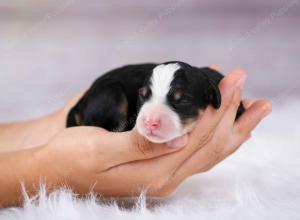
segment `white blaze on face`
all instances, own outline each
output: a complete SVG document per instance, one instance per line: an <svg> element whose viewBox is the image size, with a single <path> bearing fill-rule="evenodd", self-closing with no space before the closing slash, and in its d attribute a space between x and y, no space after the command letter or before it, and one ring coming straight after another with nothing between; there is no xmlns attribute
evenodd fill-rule
<svg viewBox="0 0 300 220"><path fill-rule="evenodd" d="M160 101L162 102L166 100L166 96L170 89L170 85L172 81L174 78L174 73L181 67L176 63L172 64L168 64L164 65L165 64L160 65L153 69L153 74L151 80L152 86L151 84L152 98L151 96L152 101Z"/></svg>
<svg viewBox="0 0 300 220"><path fill-rule="evenodd" d="M182 135L182 126L178 114L173 111L166 103L167 99L167 95L170 89L170 84L174 78L174 74L179 68L180 70L180 65L176 63L170 64L163 64L158 66L153 69L153 73L151 79L150 78L151 83L150 88L152 94L149 100L145 102L140 111L136 123L138 131L152 142L161 143L167 142L177 137Z"/></svg>

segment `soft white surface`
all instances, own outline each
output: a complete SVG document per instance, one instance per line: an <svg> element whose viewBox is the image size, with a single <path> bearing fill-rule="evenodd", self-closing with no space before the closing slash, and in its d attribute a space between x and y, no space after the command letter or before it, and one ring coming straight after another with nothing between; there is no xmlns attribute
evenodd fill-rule
<svg viewBox="0 0 300 220"><path fill-rule="evenodd" d="M96 202L95 198L91 198L84 201L77 199L69 192L64 190L53 193L47 197L41 189L39 201L31 202L28 198L23 208L0 211L0 219L5 220L66 219L107 219L207 219L256 219L283 219L287 220L300 219L300 131L299 116L300 102L289 102L289 104L277 104L272 115L261 124L253 134L253 138L245 144L239 151L209 172L191 178L183 184L172 197L157 202L146 202L142 196L136 204L135 208L129 209L122 209L114 203L105 206L102 202Z"/></svg>

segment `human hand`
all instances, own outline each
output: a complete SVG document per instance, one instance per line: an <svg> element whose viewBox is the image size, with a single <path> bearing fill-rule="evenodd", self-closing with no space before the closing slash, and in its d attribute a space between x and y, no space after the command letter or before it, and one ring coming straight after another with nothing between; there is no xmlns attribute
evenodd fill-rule
<svg viewBox="0 0 300 220"><path fill-rule="evenodd" d="M48 186L56 187L62 184L66 184L72 187L74 191L84 195L93 187L94 192L107 196L129 196L138 195L142 189L146 189L149 196L166 196L173 192L182 181L194 174L207 171L224 159L238 148L243 142L249 138L252 130L271 110L271 104L266 101L257 101L247 100L243 101L247 111L235 122L236 110L238 106L242 89L242 79L244 74L240 71L234 71L221 81L220 86L223 101L219 110L208 107L194 129L189 135L187 147L181 148L169 148L162 144L151 144L134 130L121 133L112 133L100 128L86 127L81 127L66 129L56 133L55 137L41 147L0 154L0 170L3 174L0 180L0 206L8 206L15 203L21 195L19 187L19 180L23 180L29 193L34 190L33 186L38 185L41 176Z"/></svg>
<svg viewBox="0 0 300 220"><path fill-rule="evenodd" d="M96 192L105 195L113 195L124 196L137 195L139 186L143 183L147 183L157 171L146 172L143 170L134 168L128 173L118 172L116 167L142 160L148 160L180 150L180 148L170 148L163 144L152 144L143 137L139 135L136 130L120 133L109 132L101 128L93 127L77 127L64 129L59 132L44 145L37 147L15 151L6 152L0 154L0 188L0 207L5 207L20 204L21 199L20 181L24 183L26 190L29 195L34 195L41 181L47 185L47 189L51 190L64 185L68 185L76 192L82 195L87 194L94 184L97 188ZM126 186L122 181L127 182ZM109 171L113 169L113 174Z"/></svg>
<svg viewBox="0 0 300 220"><path fill-rule="evenodd" d="M48 185L57 186L68 185L76 192L80 194L86 194L95 185L96 192L105 195L128 196L133 195L137 195L141 182L145 183L150 180L157 171L149 169L148 171L133 167L132 172L119 172L117 167L138 161L147 160L166 155L180 150L182 148L171 148L164 144L154 144L150 142L138 133L135 129L131 131L115 133L106 131L105 129L94 127L82 127L67 128L58 134L46 145L36 149L34 154L39 168L37 172ZM114 172L110 172L113 168Z"/></svg>
<svg viewBox="0 0 300 220"><path fill-rule="evenodd" d="M199 121L196 127L191 133L189 138L189 142L185 149L175 155L170 155L169 158L174 157L174 161L177 160L181 162L180 166L172 174L164 186L157 190L157 195L162 196L168 195L174 191L180 183L190 176L199 173L205 172L209 170L226 158L238 149L242 143L248 140L251 136L251 132L259 123L266 116L272 111L272 106L270 102L263 100L256 101L248 99L243 100L243 103L246 110L240 118L235 122L236 112L239 105L242 92L243 84L245 77L245 73L240 70L235 70L221 81L220 86L222 97L222 103L221 108L217 111L210 107L207 108L203 116ZM189 149L197 149L186 159L180 158L179 154L184 154L184 150L188 153ZM211 67L219 70L219 67L215 65ZM234 87L234 83L238 85L238 87Z"/></svg>
<svg viewBox="0 0 300 220"><path fill-rule="evenodd" d="M263 101L254 102L250 101L245 102L247 110L236 122L234 121L242 90L244 73L237 70L226 76L220 85L223 100L220 110L215 110L209 106L195 128L190 134L187 146L183 149L169 148L164 145L151 144L145 139L137 134L136 130L120 133L113 133L97 128L78 127L66 130L43 148L41 155L47 155L43 161L47 161L42 167L47 168L40 173L47 173L59 182L64 182L73 187L75 191L81 194L87 193L92 187L96 192L106 196L128 196L140 194L141 189L146 189L149 195L156 196L164 196L172 193L182 181L193 174L206 171L221 161L233 152L248 138L251 131L271 109L270 103ZM57 161L53 166L53 160Z"/></svg>
<svg viewBox="0 0 300 220"><path fill-rule="evenodd" d="M203 116L199 121L196 127L189 135L189 140L187 146L180 151L161 157L154 158L150 160L137 161L129 164L125 164L109 170L112 173L127 173L132 175L136 175L140 188L146 189L149 196L166 196L170 194L177 188L180 183L190 176L199 173L207 171L226 158L236 150L244 142L250 137L250 133L255 127L266 115L270 113L272 108L270 103L266 101L257 101L247 100L243 101L247 111L235 122L236 112L239 105L242 91L245 74L240 70L235 70L223 79L220 86L222 97L222 104L219 110L209 107L205 112ZM144 183L143 177L138 174L135 170L142 170L152 177ZM113 191L113 195L119 196L122 195L122 191ZM126 185L127 180L123 179L123 184ZM97 186L94 190L97 191Z"/></svg>

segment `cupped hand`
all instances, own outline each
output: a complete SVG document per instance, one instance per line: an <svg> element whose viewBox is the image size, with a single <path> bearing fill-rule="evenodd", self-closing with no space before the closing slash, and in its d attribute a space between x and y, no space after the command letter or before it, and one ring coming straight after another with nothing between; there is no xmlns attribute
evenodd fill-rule
<svg viewBox="0 0 300 220"><path fill-rule="evenodd" d="M88 193L91 188L94 184L99 193L107 195L112 195L117 192L120 192L114 195L130 195L130 191L136 188L144 178L143 184L157 171L153 171L146 173L138 167L131 170L133 172L118 172L116 167L140 161L144 161L172 153L181 149L179 148L171 148L164 144L154 144L148 141L135 130L119 133L109 132L101 128L93 127L86 127L80 126L66 129L58 134L47 144L37 149L35 154L38 159L38 164L40 164L39 173L46 183L56 186L59 185L68 185L80 194ZM125 191L119 191L123 186ZM129 183L125 186L124 181ZM113 174L110 170L114 170Z"/></svg>
<svg viewBox="0 0 300 220"><path fill-rule="evenodd" d="M180 166L171 174L163 187L157 189L155 195L162 196L168 195L173 192L182 181L195 174L205 172L209 170L233 153L246 141L251 137L251 132L259 123L266 116L272 111L272 106L270 102L262 100L255 101L248 99L243 100L243 104L246 109L245 113L236 121L235 120L237 110L240 102L246 74L241 70L235 70L223 79L220 84L220 88L222 96L222 104L219 110L216 110L211 107L207 108L203 116L199 121L195 129L191 132L188 145L182 151L170 156L169 159L180 163ZM187 157L183 156L184 152L189 156Z"/></svg>
<svg viewBox="0 0 300 220"><path fill-rule="evenodd" d="M119 133L108 132L101 128L87 127L79 127L66 129L57 135L46 145L38 150L38 157L41 162L40 172L48 181L56 185L61 184L66 184L72 187L74 191L83 194L87 193L92 189L97 193L106 196L131 196L138 195L143 189L151 196L166 196L173 192L182 181L194 174L208 170L232 153L245 141L250 137L250 133L260 121L264 117L271 111L271 104L266 101L245 101L246 112L235 122L236 112L240 101L245 75L241 70L235 70L221 81L220 86L222 97L222 104L219 110L208 107L194 129L188 136L188 144L183 148L171 148L164 144L154 144L149 142L135 130Z"/></svg>

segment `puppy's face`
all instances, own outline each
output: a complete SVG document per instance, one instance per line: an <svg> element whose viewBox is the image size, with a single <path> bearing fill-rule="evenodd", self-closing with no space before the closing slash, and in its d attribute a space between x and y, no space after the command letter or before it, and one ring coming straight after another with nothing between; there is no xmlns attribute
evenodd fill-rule
<svg viewBox="0 0 300 220"><path fill-rule="evenodd" d="M217 85L212 85L203 74L199 73L195 68L183 63L172 62L172 63L161 64L154 68L150 77L146 80L145 84L139 91L140 110L136 121L136 125L139 132L149 140L155 143L162 143L170 141L185 134L191 130L195 124L196 121L208 104L212 104L217 108L220 104L220 94Z"/></svg>

